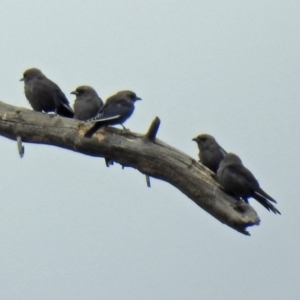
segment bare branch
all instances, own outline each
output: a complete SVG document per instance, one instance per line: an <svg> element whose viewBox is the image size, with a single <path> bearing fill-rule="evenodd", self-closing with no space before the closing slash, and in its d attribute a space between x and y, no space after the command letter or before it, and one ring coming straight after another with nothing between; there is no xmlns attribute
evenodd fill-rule
<svg viewBox="0 0 300 300"><path fill-rule="evenodd" d="M225 194L212 177L213 173L191 157L155 138L160 122L158 118L154 120L146 136L128 131L121 130L112 127L102 128L90 139L84 137L85 132L90 129L91 125L80 121L61 117L56 117L13 106L0 102L0 135L13 140L20 136L23 142L53 145L91 156L108 158L113 161L118 163L125 167L132 167L144 174L167 182L174 186L198 205L221 222L244 234L249 235L245 228L254 225L258 225L260 221L258 215L252 207Z"/></svg>

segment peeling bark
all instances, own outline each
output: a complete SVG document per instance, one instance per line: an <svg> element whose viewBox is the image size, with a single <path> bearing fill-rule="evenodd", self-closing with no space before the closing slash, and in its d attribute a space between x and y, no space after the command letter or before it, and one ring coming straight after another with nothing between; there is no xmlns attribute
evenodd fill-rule
<svg viewBox="0 0 300 300"><path fill-rule="evenodd" d="M24 153L22 142L44 144L60 147L87 155L105 158L107 162L114 161L125 167L132 167L146 175L147 185L150 186L150 177L166 181L178 189L199 206L221 222L243 234L248 235L247 227L259 224L260 220L255 210L249 205L233 198L224 193L217 182L213 178L213 173L191 157L156 138L160 122L158 118L153 121L147 133L144 135L111 127L102 128L90 139L84 137L85 132L93 125L80 121L41 113L13 106L0 102L0 135L16 141L21 158Z"/></svg>

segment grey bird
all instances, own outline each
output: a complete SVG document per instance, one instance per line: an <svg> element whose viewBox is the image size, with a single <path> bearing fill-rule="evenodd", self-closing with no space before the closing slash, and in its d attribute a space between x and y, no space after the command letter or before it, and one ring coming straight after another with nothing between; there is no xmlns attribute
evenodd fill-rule
<svg viewBox="0 0 300 300"><path fill-rule="evenodd" d="M24 81L24 89L26 97L34 110L36 111L48 113L49 112L54 112L61 116L72 118L74 113L65 95L56 83L47 78L39 69L35 68L31 68L24 72L23 77L20 81Z"/></svg>
<svg viewBox="0 0 300 300"><path fill-rule="evenodd" d="M226 192L238 198L242 198L246 202L248 203L248 198L252 197L255 199L268 210L273 212L276 214L281 214L270 202L278 203L274 199L263 190L261 189L259 184L257 180L254 176L243 164L240 158L236 155L232 153L228 153L222 161L217 172L217 177L219 182L223 187Z"/></svg>
<svg viewBox="0 0 300 300"><path fill-rule="evenodd" d="M226 155L226 151L219 145L213 136L206 134L201 134L196 137L192 140L196 142L198 146L199 150L199 158L201 163L215 173L217 172L220 163Z"/></svg>
<svg viewBox="0 0 300 300"><path fill-rule="evenodd" d="M94 119L88 120L96 124L86 132L85 137L91 137L97 130L103 126L113 125L120 124L125 128L123 124L132 114L135 108L134 103L138 100L142 100L135 93L131 91L125 90L126 91L121 91L110 97L109 97L97 116Z"/></svg>
<svg viewBox="0 0 300 300"><path fill-rule="evenodd" d="M78 86L75 91L74 91L70 93L76 95L76 100L75 98L73 109L74 107L74 119L77 119L85 121L89 119L94 118L99 112L103 105L103 101L102 100L98 95L97 93L92 87L88 86Z"/></svg>

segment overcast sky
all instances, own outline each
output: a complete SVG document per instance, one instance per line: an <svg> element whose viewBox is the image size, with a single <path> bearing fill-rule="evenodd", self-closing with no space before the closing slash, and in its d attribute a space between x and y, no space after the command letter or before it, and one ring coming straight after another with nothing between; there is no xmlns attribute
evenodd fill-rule
<svg viewBox="0 0 300 300"><path fill-rule="evenodd" d="M29 108L20 79L24 70L31 67L38 67L64 91L72 104L75 97L69 93L81 84L92 85L103 99L122 89L133 89L143 100L137 103L135 113L125 125L134 132L145 133L156 115L163 120L157 137L197 159L198 150L192 138L201 133L210 133L228 151L235 152L255 175L264 189L277 200L281 216L269 212L254 200L249 200L261 217L261 225L250 229L251 237L244 236L217 221L172 186L155 179L151 179L152 189L147 188L144 176L137 171L116 165L106 169L103 159L90 157L50 146L25 144L25 158L19 159L16 143L1 137L0 268L0 299L17 300L72 299L172 299L245 299L299 299L300 289L299 161L300 95L299 75L300 67L300 1L174 1L160 0L34 1L0 0L1 13L0 24L0 100L18 106Z"/></svg>

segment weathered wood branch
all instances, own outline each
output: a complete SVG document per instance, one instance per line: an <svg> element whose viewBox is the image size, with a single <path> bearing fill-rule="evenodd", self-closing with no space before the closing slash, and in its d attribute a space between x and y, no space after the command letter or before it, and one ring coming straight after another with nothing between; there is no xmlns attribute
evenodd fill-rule
<svg viewBox="0 0 300 300"><path fill-rule="evenodd" d="M84 133L90 128L90 124L75 120L61 117L56 117L13 106L0 102L0 135L18 141L18 147L20 155L25 152L21 142L53 145L91 156L108 158L126 167L131 167L136 169L147 176L156 178L167 182L174 186L198 205L221 222L243 234L250 235L246 230L249 226L258 225L260 221L258 215L252 207L233 198L224 193L220 187L212 177L213 173L191 157L156 138L160 122L158 118L154 120L148 132L144 135L117 129L112 127L102 128L90 139L83 137Z"/></svg>

